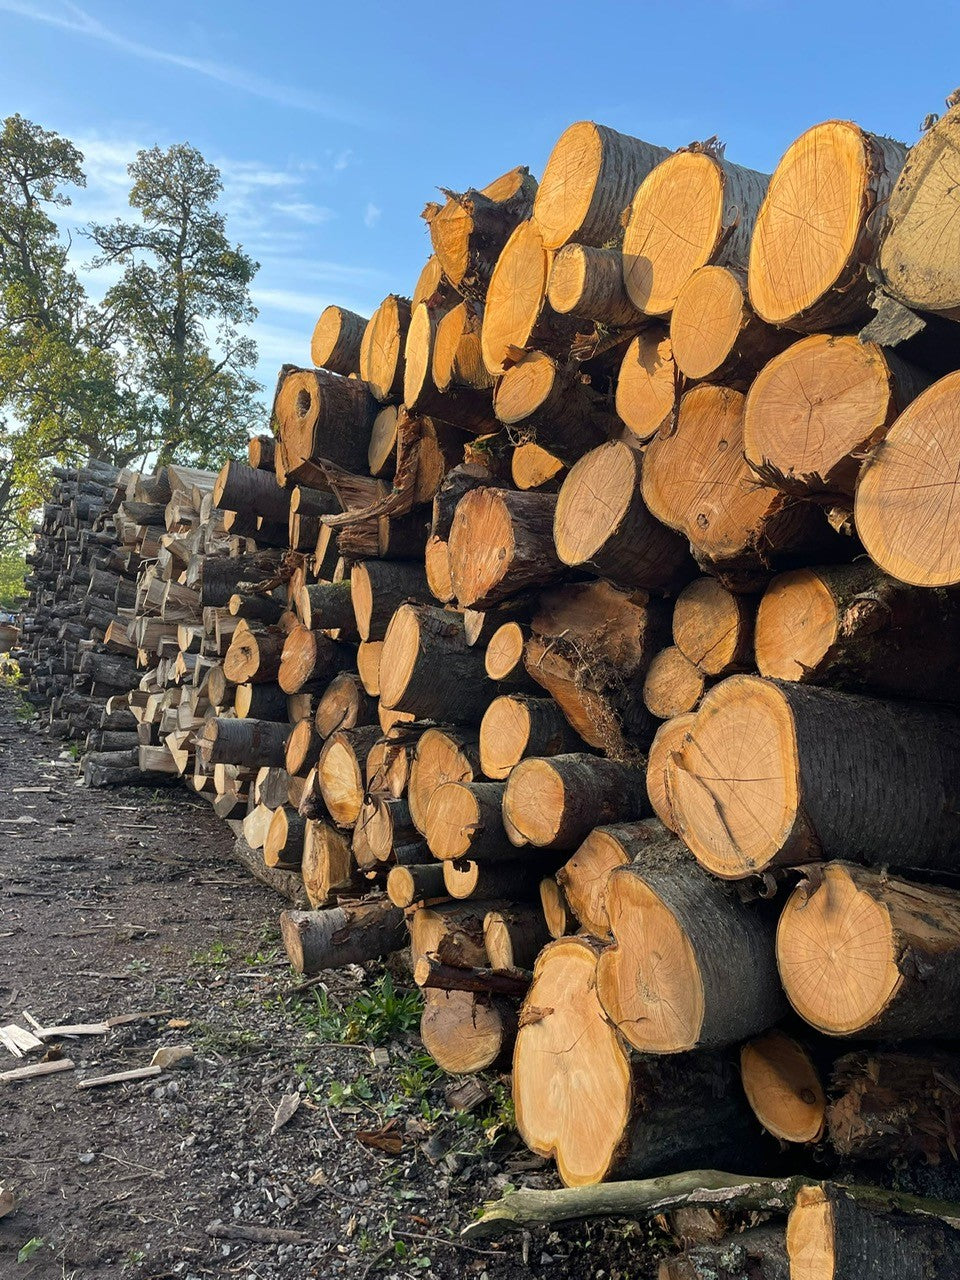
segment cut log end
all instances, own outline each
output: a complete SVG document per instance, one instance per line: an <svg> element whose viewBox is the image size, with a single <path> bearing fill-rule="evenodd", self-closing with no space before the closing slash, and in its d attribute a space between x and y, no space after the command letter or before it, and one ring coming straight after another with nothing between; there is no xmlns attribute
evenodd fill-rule
<svg viewBox="0 0 960 1280"><path fill-rule="evenodd" d="M741 1074L744 1090L754 1114L767 1131L783 1141L795 1143L812 1143L819 1140L825 1128L826 1100L820 1075L807 1050L797 1041L782 1031L774 1030L744 1044L740 1053Z"/></svg>

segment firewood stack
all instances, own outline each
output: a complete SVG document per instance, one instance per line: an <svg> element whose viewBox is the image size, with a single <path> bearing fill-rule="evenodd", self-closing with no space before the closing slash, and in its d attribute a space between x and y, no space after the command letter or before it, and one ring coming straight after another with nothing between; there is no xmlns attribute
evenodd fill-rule
<svg viewBox="0 0 960 1280"><path fill-rule="evenodd" d="M136 645L151 670L129 700L142 728L225 817L243 816L244 846L300 887L311 908L281 917L290 960L305 973L385 955L406 940L424 997L423 1040L440 1065L458 1074L511 1063L519 1132L573 1186L697 1167L758 1168L815 1146L820 1160L957 1159L942 1083L960 1070L948 1047L960 944L960 713L960 541L953 511L960 472L960 266L943 263L929 218L960 115L955 107L912 150L843 121L819 124L792 144L771 177L731 164L714 140L672 153L598 125L577 123L559 138L539 186L525 168L425 208L433 252L409 298L391 293L369 318L328 306L312 334L313 367L280 371L269 436L251 442L249 465L231 462L137 583ZM867 1053L847 1036L881 1041Z"/></svg>

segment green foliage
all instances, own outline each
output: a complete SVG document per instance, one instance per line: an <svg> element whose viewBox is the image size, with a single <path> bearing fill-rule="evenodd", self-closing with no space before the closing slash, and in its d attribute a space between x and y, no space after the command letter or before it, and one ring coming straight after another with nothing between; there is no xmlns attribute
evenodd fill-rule
<svg viewBox="0 0 960 1280"><path fill-rule="evenodd" d="M372 988L344 1006L337 1006L324 989L312 988L285 1002L287 1014L311 1036L323 1041L378 1046L395 1036L416 1030L422 1011L422 1003L418 991L398 990L389 974L385 974L373 984Z"/></svg>
<svg viewBox="0 0 960 1280"><path fill-rule="evenodd" d="M374 1096L373 1089L369 1081L364 1076L360 1076L348 1083L342 1083L338 1081L332 1081L329 1086L328 1101L330 1105L339 1108L353 1103L357 1101L366 1102L371 1100Z"/></svg>
<svg viewBox="0 0 960 1280"><path fill-rule="evenodd" d="M23 582L27 567L23 547L14 541L12 545L0 548L0 611L16 612L27 597Z"/></svg>
<svg viewBox="0 0 960 1280"><path fill-rule="evenodd" d="M50 1247L43 1237L32 1237L19 1250L17 1256L17 1262L22 1263L30 1260L36 1253L42 1249Z"/></svg>

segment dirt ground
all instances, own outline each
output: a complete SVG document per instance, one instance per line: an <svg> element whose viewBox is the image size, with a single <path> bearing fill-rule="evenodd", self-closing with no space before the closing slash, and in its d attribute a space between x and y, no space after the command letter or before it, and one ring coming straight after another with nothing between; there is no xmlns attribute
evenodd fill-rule
<svg viewBox="0 0 960 1280"><path fill-rule="evenodd" d="M466 1114L449 1107L443 1078L416 1037L417 998L401 974L353 969L303 989L277 944L279 898L249 878L231 857L232 835L201 800L181 788L90 792L78 785L73 757L24 720L16 693L0 691L0 1021L25 1026L24 1009L45 1027L97 1021L133 1013L144 1016L101 1034L51 1042L76 1068L21 1084L0 1084L0 1184L14 1188L18 1209L0 1221L0 1280L179 1280L394 1276L512 1280L520 1276L645 1277L655 1272L646 1234L636 1224L606 1223L518 1235L482 1248L458 1242L458 1229L506 1185L557 1186L552 1169L525 1150L515 1133L504 1079L483 1078L487 1098ZM82 1079L147 1065L158 1046L192 1045L193 1059L150 1079L80 1091ZM0 1046L0 1071L21 1065ZM292 1117L277 1128L278 1108L296 1105ZM267 1239L243 1239L246 1227L266 1230Z"/></svg>

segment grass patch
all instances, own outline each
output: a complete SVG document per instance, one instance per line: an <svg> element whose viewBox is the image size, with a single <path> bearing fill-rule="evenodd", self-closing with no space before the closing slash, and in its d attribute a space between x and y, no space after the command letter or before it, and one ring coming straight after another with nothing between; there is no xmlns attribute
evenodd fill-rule
<svg viewBox="0 0 960 1280"><path fill-rule="evenodd" d="M370 989L346 1004L337 1004L326 990L316 987L292 997L280 998L284 1009L292 1024L306 1032L308 1038L332 1043L381 1045L397 1036L412 1032L418 1027L422 1011L422 1001L418 991L397 988L389 974L385 974L374 983Z"/></svg>

